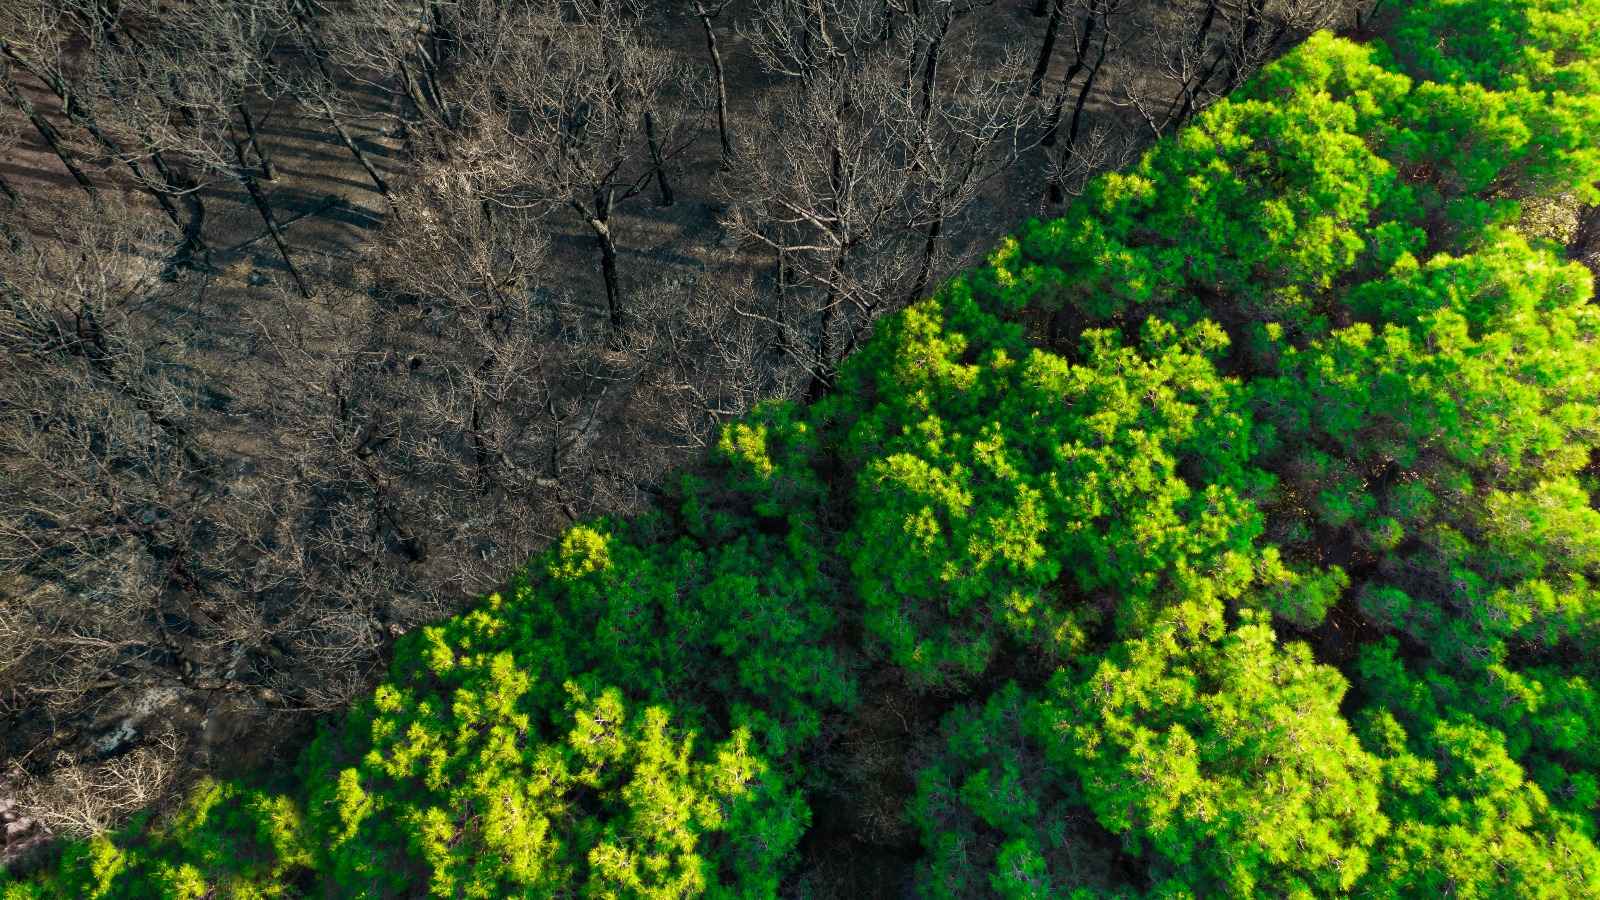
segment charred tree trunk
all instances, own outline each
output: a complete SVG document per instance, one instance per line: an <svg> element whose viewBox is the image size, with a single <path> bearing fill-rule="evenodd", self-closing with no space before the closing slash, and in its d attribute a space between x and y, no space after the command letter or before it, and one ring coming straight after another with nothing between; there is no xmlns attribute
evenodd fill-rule
<svg viewBox="0 0 1600 900"><path fill-rule="evenodd" d="M246 190L268 230L292 279L301 295L308 299L314 296L315 292L304 279L294 263L289 250L283 238L281 229L262 190L257 182L253 168L246 163L245 140L235 137L231 141L236 163L233 174Z"/></svg>
<svg viewBox="0 0 1600 900"><path fill-rule="evenodd" d="M928 227L923 250L923 257L919 267L919 272L913 288L906 300L908 304L913 303L922 297L930 279L934 260L942 233L944 218L943 202L936 198L932 218Z"/></svg>
<svg viewBox="0 0 1600 900"><path fill-rule="evenodd" d="M1205 41L1209 36L1220 7L1220 0L1209 0L1206 10L1191 46L1194 52L1198 52L1203 49Z"/></svg>
<svg viewBox="0 0 1600 900"><path fill-rule="evenodd" d="M1063 75L1060 89L1054 101L1044 136L1041 142L1044 147L1054 146L1057 136L1068 91L1073 81L1085 66L1091 40L1095 31L1097 19L1093 14L1084 17L1075 48L1074 60Z"/></svg>
<svg viewBox="0 0 1600 900"><path fill-rule="evenodd" d="M0 62L0 86L29 121L49 148L62 163L76 183L93 199L98 199L97 189L94 184L81 169L63 143L60 134L50 122L42 116L12 78L8 63Z"/></svg>
<svg viewBox="0 0 1600 900"><path fill-rule="evenodd" d="M152 153L151 160L157 171L161 175L167 191L182 198L188 210L188 221L183 225L184 240L183 251L191 260L195 254L205 255L210 251L203 239L205 208L194 183L171 168L159 150Z"/></svg>
<svg viewBox="0 0 1600 900"><path fill-rule="evenodd" d="M1048 205L1055 206L1064 203L1065 199L1065 191L1059 175L1053 175L1048 180L1046 194L1046 201Z"/></svg>
<svg viewBox="0 0 1600 900"><path fill-rule="evenodd" d="M1209 83L1226 52L1221 50L1198 79L1186 78L1180 86L1179 91L1167 108L1163 129L1170 124L1181 125L1195 109L1197 94ZM1209 0L1200 24L1190 45L1191 52L1198 56L1202 51L1211 33L1220 5L1219 0Z"/></svg>
<svg viewBox="0 0 1600 900"><path fill-rule="evenodd" d="M602 274L607 297L608 313L611 326L614 330L620 330L624 323L624 316L621 303L616 247L614 239L607 222L594 221L590 224L595 230L598 246L602 259Z"/></svg>
<svg viewBox="0 0 1600 900"><path fill-rule="evenodd" d="M75 92L59 73L39 69L17 55L12 47L0 40L0 52L48 86L61 102L68 118L91 136L109 156L123 160L133 176L136 183L155 198L175 227L182 231L180 216L168 192L157 187L145 174L137 160L125 155L119 144L102 130L92 115L78 101Z"/></svg>
<svg viewBox="0 0 1600 900"><path fill-rule="evenodd" d="M780 315L784 313L787 307L789 274L787 253L783 247L780 245L775 247L775 291L778 304L777 308Z"/></svg>
<svg viewBox="0 0 1600 900"><path fill-rule="evenodd" d="M1083 113L1088 99L1107 56L1109 40L1109 29L1102 29L1100 45L1096 59L1089 69L1076 100L1068 136L1068 145L1075 145L1079 136Z"/></svg>
<svg viewBox="0 0 1600 900"><path fill-rule="evenodd" d="M259 143L256 123L249 111L247 102L241 101L238 105L238 110L245 127L248 142L260 164L261 178L270 182L276 178L271 161L263 151Z"/></svg>
<svg viewBox="0 0 1600 900"><path fill-rule="evenodd" d="M715 91L716 111L720 149L720 167L726 171L731 164L733 149L728 126L728 100L725 74L717 37L713 25L713 19L722 11L721 6L714 12L697 0L695 7L696 14L701 22L712 70Z"/></svg>
<svg viewBox="0 0 1600 900"><path fill-rule="evenodd" d="M376 168L364 151L363 152L343 125L331 103L325 98L320 98L320 103L326 116L341 141L362 167L381 195L390 203L391 209L394 209L394 199L389 185Z"/></svg>
<svg viewBox="0 0 1600 900"><path fill-rule="evenodd" d="M807 402L814 402L822 397L832 385L833 366L837 352L834 334L841 299L839 289L842 280L846 250L842 245L835 254L827 277L828 287L824 298L814 351L816 359L806 394Z"/></svg>
<svg viewBox="0 0 1600 900"><path fill-rule="evenodd" d="M438 82L439 62L435 55L421 39L413 39L413 45L418 61L415 89L408 85L408 91L418 89L425 94L437 120L448 130L454 131L456 126L450 110L445 102ZM430 10L435 17L438 12L435 5ZM416 98L413 92L414 103Z"/></svg>
<svg viewBox="0 0 1600 900"><path fill-rule="evenodd" d="M1228 93L1235 89L1249 71L1249 61L1252 54L1251 48L1264 22L1266 0L1246 0L1244 15L1245 19L1240 31L1239 39L1230 56L1230 63L1223 93Z"/></svg>
<svg viewBox="0 0 1600 900"><path fill-rule="evenodd" d="M657 137L653 115L647 110L643 116L648 149L650 155L659 192L658 206L671 207L675 201L665 170L663 157Z"/></svg>
<svg viewBox="0 0 1600 900"><path fill-rule="evenodd" d="M1101 36L1097 54L1090 66L1082 86L1077 95L1062 159L1070 158L1074 154L1081 128L1086 104L1107 56L1110 36L1109 23L1103 23L1100 30ZM1065 192L1058 172L1049 179L1047 187L1047 199L1050 204L1057 205L1065 201Z"/></svg>
<svg viewBox="0 0 1600 900"><path fill-rule="evenodd" d="M1041 97L1043 81L1048 69L1053 54L1063 10L1064 0L1055 0L1050 5L1049 15L1040 52L1030 79L1028 94L1033 97Z"/></svg>
<svg viewBox="0 0 1600 900"><path fill-rule="evenodd" d="M398 73L402 88L419 118L448 129L450 124L445 120L443 112L427 94L421 86L424 80L412 74L411 67L403 58L398 63Z"/></svg>
<svg viewBox="0 0 1600 900"><path fill-rule="evenodd" d="M1218 67L1227 56L1226 51L1220 51L1208 67L1194 82L1192 86L1185 84L1180 97L1182 104L1175 117L1169 120L1169 124L1180 126L1197 111L1199 94L1211 81Z"/></svg>
<svg viewBox="0 0 1600 900"><path fill-rule="evenodd" d="M931 114L937 90L938 70L945 38L953 21L953 17L946 15L940 20L938 29L930 40L923 65L922 80L919 95L919 120L926 125Z"/></svg>
<svg viewBox="0 0 1600 900"><path fill-rule="evenodd" d="M575 200L570 204L585 220L595 238L596 247L601 257L602 278L606 294L608 316L613 341L617 340L620 330L625 323L618 270L616 245L609 223L609 216L615 199L609 189L596 189L593 198L593 210L585 208L582 203Z"/></svg>
<svg viewBox="0 0 1600 900"><path fill-rule="evenodd" d="M1363 13L1359 8L1355 11L1354 24L1354 29L1357 39L1365 41L1375 35L1374 23L1384 5L1384 0L1376 0L1370 9Z"/></svg>
<svg viewBox="0 0 1600 900"><path fill-rule="evenodd" d="M1568 249L1569 256L1587 265L1595 274L1596 278L1600 280L1600 205L1588 207L1580 212L1579 223Z"/></svg>
<svg viewBox="0 0 1600 900"><path fill-rule="evenodd" d="M826 290L814 347L815 361L807 394L809 400L814 401L822 396L832 384L832 369L836 354L836 342L833 334L841 300L840 294L849 243L840 225L835 224L832 230L836 247L825 280ZM840 143L837 138L831 153L830 182L836 208L844 208L845 180L843 170L844 158Z"/></svg>

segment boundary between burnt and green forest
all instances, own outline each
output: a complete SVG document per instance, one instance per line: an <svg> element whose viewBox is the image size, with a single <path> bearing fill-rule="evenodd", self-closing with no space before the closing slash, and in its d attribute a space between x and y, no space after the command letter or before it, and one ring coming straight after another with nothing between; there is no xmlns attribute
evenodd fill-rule
<svg viewBox="0 0 1600 900"><path fill-rule="evenodd" d="M1594 504L1600 431L1600 320L1590 275L1559 246L1577 208L1600 201L1600 1L1440 0L1395 6L1381 40L1365 45L1319 33L1122 172L1099 177L1059 220L1029 223L988 260L881 325L841 372L837 392L812 406L769 404L727 429L705 467L682 478L653 515L577 526L474 610L403 638L386 681L310 747L286 785L206 782L177 814L67 847L47 870L0 887L3 898L763 896L817 892L804 850L831 773L813 764L888 681L947 713L917 753L903 810L921 840L914 889L923 896L1600 896L1600 696L1600 515Z"/></svg>

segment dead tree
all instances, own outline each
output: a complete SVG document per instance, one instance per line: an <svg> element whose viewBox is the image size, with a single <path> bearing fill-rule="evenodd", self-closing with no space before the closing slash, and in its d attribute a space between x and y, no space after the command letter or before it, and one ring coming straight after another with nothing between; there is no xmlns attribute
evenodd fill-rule
<svg viewBox="0 0 1600 900"><path fill-rule="evenodd" d="M315 5L309 0L293 0L289 6L289 13L304 44L303 51L295 60L300 65L279 74L286 91L304 106L321 112L339 139L387 202L394 208L395 198L389 183L368 154L353 137L347 123L351 115L348 110L356 104L350 103L344 85L354 80L348 73L336 70L337 65L318 32L320 27Z"/></svg>
<svg viewBox="0 0 1600 900"><path fill-rule="evenodd" d="M267 157L260 152L255 120L248 112L249 103L271 98L278 85L266 66L273 48L294 25L285 7L274 0L260 0L260 4L216 9L189 7L165 16L150 33L139 35L135 48L140 60L125 63L122 70L129 83L122 92L144 99L140 129L182 152L199 169L238 184L245 192L264 225L299 293L308 299L315 291L294 260L275 212L261 184Z"/></svg>
<svg viewBox="0 0 1600 900"><path fill-rule="evenodd" d="M10 63L4 59L0 59L0 88L29 121L46 146L59 160L79 187L92 199L98 196L97 187L79 165L74 153L67 147L64 139L54 125L38 111L14 77Z"/></svg>
<svg viewBox="0 0 1600 900"><path fill-rule="evenodd" d="M1071 146L1077 141L1082 129L1089 100L1102 74L1126 41L1130 0L1069 0L1078 7L1074 25L1076 35L1074 60L1065 71L1046 123L1042 144L1051 148L1057 143L1062 122L1067 121L1067 147ZM1080 72L1084 76L1081 85L1074 83ZM1070 98L1070 116L1066 109Z"/></svg>
<svg viewBox="0 0 1600 900"><path fill-rule="evenodd" d="M886 263L902 271L909 267L901 254L867 253L867 243L904 230L902 202L912 183L908 169L882 150L893 141L882 129L888 120L874 115L870 104L887 105L893 95L881 86L895 77L880 75L871 81L842 74L816 74L762 108L761 127L752 129L727 182L732 191L728 229L770 247L779 259L782 300L794 307L773 309L773 320L787 324L786 347L810 373L809 395L819 395L831 382L833 369L856 323L848 321L851 304L864 310L883 303L882 279L860 279L855 264L860 257L871 255L876 268Z"/></svg>
<svg viewBox="0 0 1600 900"><path fill-rule="evenodd" d="M404 104L402 119L411 127L452 131L459 125L458 112L445 97L446 70L460 40L457 20L480 21L505 15L508 5L494 0L366 0L325 4L295 0L290 9L302 28L316 35L318 46L349 87L386 96L397 94Z"/></svg>
<svg viewBox="0 0 1600 900"><path fill-rule="evenodd" d="M766 318L778 325L788 352L810 372L808 395L817 396L830 385L835 365L858 341L874 318L924 291L936 273L949 228L975 196L979 185L1019 150L1026 112L1027 69L1012 58L979 76L949 28L962 6L930 3L904 18L892 42L856 56L828 54L833 63L802 76L767 102L725 185L731 204L726 226L743 238L774 252L776 290ZM773 55L768 65L791 65L797 56ZM778 35L806 33L802 22Z"/></svg>
<svg viewBox="0 0 1600 900"><path fill-rule="evenodd" d="M0 156L9 155L19 142L19 136L16 130L7 123L0 125ZM21 203L21 196L10 182L0 172L0 195L4 195L11 205Z"/></svg>
<svg viewBox="0 0 1600 900"><path fill-rule="evenodd" d="M20 2L10 7L0 28L0 55L47 87L56 96L67 119L90 138L106 160L124 164L134 184L154 198L183 239L179 263L188 263L207 250L198 223L204 216L192 191L183 190L160 148L149 146L140 134L122 126L115 103L105 104L102 61L106 52L114 50L115 39L101 16L63 16L48 3ZM180 198L191 206L187 223L176 206ZM68 52L68 44L80 44L79 50ZM146 172L146 164L155 167L155 173Z"/></svg>
<svg viewBox="0 0 1600 900"><path fill-rule="evenodd" d="M1357 25L1360 20L1362 3L1358 0L1244 0L1243 3L1225 7L1228 38L1226 43L1227 73L1220 92L1227 94L1248 78L1265 63L1276 57L1292 44L1319 29Z"/></svg>
<svg viewBox="0 0 1600 900"><path fill-rule="evenodd" d="M1164 97L1148 95L1132 83L1123 85L1127 105L1136 110L1155 137L1180 126L1219 97L1223 96L1294 42L1315 30L1358 22L1360 4L1351 0L1247 0L1236 4L1207 0L1200 6L1147 6L1136 10L1139 34L1150 35L1145 42L1161 67L1172 92Z"/></svg>
<svg viewBox="0 0 1600 900"><path fill-rule="evenodd" d="M1037 104L1031 101L1034 83L1020 51L1015 49L996 60L979 61L971 41L953 36L951 25L974 9L968 3L947 1L921 3L908 18L910 23L899 38L918 78L909 111L901 125L915 177L917 204L909 225L921 238L920 260L904 302L920 298L941 268L947 225L960 218L985 184L1003 172L1034 144L1028 132L1036 123Z"/></svg>
<svg viewBox="0 0 1600 900"><path fill-rule="evenodd" d="M693 140L695 123L704 105L696 95L681 92L700 80L674 68L611 3L575 7L549 3L520 5L462 23L464 52L447 93L463 112L469 134L434 146L443 159L453 154L494 187L491 202L509 207L562 207L574 213L592 237L599 260L608 316L614 333L621 330L627 318L613 214L624 203L643 192L654 178L664 183L666 167ZM492 29L498 40L485 31L479 40L472 28Z"/></svg>
<svg viewBox="0 0 1600 900"><path fill-rule="evenodd" d="M728 96L724 66L714 23L730 4L732 0L723 0L715 4L708 4L701 0L693 0L693 11L701 25L705 40L712 78L717 122L720 156L720 168L726 170L731 163L733 149L728 120Z"/></svg>
<svg viewBox="0 0 1600 900"><path fill-rule="evenodd" d="M140 315L140 306L162 290L157 268L141 250L141 231L153 224L110 194L90 210L40 199L12 213L27 217L12 229L18 239L0 248L0 463L0 576L21 590L0 607L0 639L7 661L0 673L0 732L9 735L5 751L47 767L69 732L146 690L194 683L169 596L205 568L194 554L197 524L208 501L209 455L195 433L192 390L182 385L161 338Z"/></svg>
<svg viewBox="0 0 1600 900"><path fill-rule="evenodd" d="M738 29L762 68L770 73L806 81L820 74L836 73L840 67L858 64L869 56L871 50L887 42L892 32L893 7L874 0L761 0L752 10L749 20Z"/></svg>
<svg viewBox="0 0 1600 900"><path fill-rule="evenodd" d="M1054 54L1055 43L1064 11L1066 0L1053 0L1049 5L1049 17L1047 21L1040 50L1030 79L1029 92L1030 96L1039 97L1042 93L1042 85ZM1039 15L1039 8L1036 6L1035 15ZM1040 8L1044 5L1041 1Z"/></svg>
<svg viewBox="0 0 1600 900"><path fill-rule="evenodd" d="M559 527L552 512L562 467L539 465L559 452L560 431L549 422L550 381L568 370L550 356L556 309L547 299L547 236L535 210L494 208L475 180L446 166L429 166L412 185L395 194L397 211L367 258L377 303L352 299L367 311L363 331L344 339L349 348L325 373L324 422L305 437L326 476L347 483L349 513L378 523L398 552L394 563L412 570L427 596L463 598L492 587L509 560L523 558Z"/></svg>

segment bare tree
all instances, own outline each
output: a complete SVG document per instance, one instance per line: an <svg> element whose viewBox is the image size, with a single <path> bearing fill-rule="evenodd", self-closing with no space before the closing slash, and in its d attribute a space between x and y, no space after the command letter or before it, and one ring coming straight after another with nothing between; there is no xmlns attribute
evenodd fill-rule
<svg viewBox="0 0 1600 900"><path fill-rule="evenodd" d="M465 8L468 14L482 14L486 9L485 5L459 0L355 0L327 4L298 0L290 10L300 23L317 35L320 48L353 89L366 90L386 96L397 94L405 100L404 120L427 129L453 130L458 124L457 112L445 100L443 84L449 63L461 41L453 24Z"/></svg>
<svg viewBox="0 0 1600 900"><path fill-rule="evenodd" d="M270 97L275 84L267 66L275 45L293 25L283 0L252 0L218 8L194 5L151 10L142 29L122 28L119 52L101 61L101 68L109 74L108 93L117 98L129 124L157 147L181 151L194 167L242 186L280 254L289 276L305 298L314 291L293 258L261 180L271 169L259 146L256 121L248 105Z"/></svg>
<svg viewBox="0 0 1600 900"><path fill-rule="evenodd" d="M0 88L29 121L50 151L57 157L79 187L92 198L98 195L96 186L79 165L75 154L68 147L63 137L51 122L39 112L15 79L10 63L4 59L0 59Z"/></svg>
<svg viewBox="0 0 1600 900"><path fill-rule="evenodd" d="M323 114L339 139L391 207L395 206L395 197L389 184L369 155L352 136L347 124L354 104L343 86L355 80L342 71L335 72L336 63L319 34L320 24L313 0L292 0L288 10L304 43L303 51L291 59L301 64L280 73L287 91L300 103Z"/></svg>
<svg viewBox="0 0 1600 900"><path fill-rule="evenodd" d="M19 142L19 136L16 130L7 123L0 123L0 157L8 157ZM20 203L22 198L13 185L0 172L0 195L4 196L7 202L13 205Z"/></svg>
<svg viewBox="0 0 1600 900"><path fill-rule="evenodd" d="M548 240L534 210L498 208L467 178L440 166L400 196L401 217L389 224L377 266L380 303L375 306L370 344L373 363L345 375L340 390L340 408L372 436L357 452L375 485L394 484L393 509L385 514L414 557L433 552L454 560L468 560L470 576L456 589L472 593L491 587L505 561L525 555L557 526L564 458L562 418L552 413L562 377L572 372L559 358L557 299L549 293L544 268ZM458 562L448 567L454 581L464 574ZM401 485L427 486L426 491L401 489Z"/></svg>
<svg viewBox="0 0 1600 900"><path fill-rule="evenodd" d="M1158 49L1166 65L1168 79L1178 85L1159 122L1147 115L1154 131L1158 136L1170 127L1180 124L1205 105L1208 99L1205 93L1226 53L1214 32L1223 5L1217 0L1208 0L1199 11L1191 9L1176 14L1157 11L1152 14L1157 17L1151 32L1155 35Z"/></svg>
<svg viewBox="0 0 1600 900"><path fill-rule="evenodd" d="M1149 94L1146 88L1129 80L1122 85L1129 106L1135 108L1156 137L1178 127L1217 98L1227 93L1293 42L1318 29L1359 22L1360 3L1355 0L1245 0L1239 3L1205 0L1201 5L1146 6L1138 9L1139 31L1150 36L1149 43L1172 93L1164 98Z"/></svg>
<svg viewBox="0 0 1600 900"><path fill-rule="evenodd" d="M184 240L178 261L186 265L207 250L199 227L204 215L192 190L186 190L159 147L149 147L139 134L123 127L113 107L109 116L101 109L106 93L99 89L96 60L116 41L103 16L66 15L59 4L24 0L8 7L0 24L0 55L31 75L55 94L67 119L90 137L107 159L120 162L129 170L133 184L153 197ZM179 213L176 201L182 199L191 207L187 221ZM146 171L145 164L154 166L154 173ZM69 44L76 44L81 49L69 50Z"/></svg>
<svg viewBox="0 0 1600 900"><path fill-rule="evenodd" d="M9 665L0 670L0 710L10 734L40 753L71 731L56 723L82 717L132 691L187 679L172 631L175 613L165 605L167 588L192 581L198 517L206 502L210 456L191 428L192 393L139 312L161 285L138 237L142 216L107 196L95 216L80 217L63 208L16 210L12 233L30 236L13 242L0 261L0 448L0 576L19 589L0 610L0 635Z"/></svg>
<svg viewBox="0 0 1600 900"><path fill-rule="evenodd" d="M82 761L63 753L58 756L58 766L47 778L28 781L19 798L20 806L37 817L37 822L51 833L69 835L99 834L117 826L130 815L161 801L180 768L180 739L167 727L130 751L98 761Z"/></svg>
<svg viewBox="0 0 1600 900"><path fill-rule="evenodd" d="M921 296L941 266L947 223L958 219L977 198L980 190L1033 146L1026 133L1036 123L1037 105L1031 101L1033 82L1030 75L1024 91L1024 62L1020 49L980 66L972 44L952 38L951 24L975 8L963 2L932 2L919 5L912 29L903 37L920 78L913 104L914 118L907 122L912 168L917 177L918 204L909 225L923 237L920 262L905 299L907 303Z"/></svg>
<svg viewBox="0 0 1600 900"><path fill-rule="evenodd" d="M1128 26L1127 15L1130 4L1127 0L1073 0L1080 8L1075 27L1076 35L1074 60L1064 73L1059 90L1053 102L1042 141L1045 146L1055 146L1065 113L1068 97L1072 97L1066 145L1069 149L1078 141L1089 99L1108 62L1124 43ZM1074 89L1074 81L1080 72L1084 75L1083 82Z"/></svg>
<svg viewBox="0 0 1600 900"><path fill-rule="evenodd" d="M764 244L776 253L780 279L773 319L785 326L788 350L811 372L810 394L815 395L831 384L832 369L855 330L865 324L848 315L882 306L894 281L909 279L911 264L904 247L890 244L889 236L904 233L909 215L904 199L911 194L911 174L901 155L886 152L898 139L885 131L902 110L889 110L897 78L880 70L872 75L819 74L764 109L764 127L752 130L727 183L737 186L726 225L734 232ZM858 272L854 263L870 255L872 267Z"/></svg>
<svg viewBox="0 0 1600 900"><path fill-rule="evenodd" d="M646 43L636 28L611 4L532 4L507 8L486 1L487 10L464 22L461 29L485 28L483 35L463 40L466 56L448 90L464 112L467 134L436 143L430 150L473 172L492 188L491 202L510 208L565 208L576 214L592 237L599 259L609 319L614 330L622 329L627 317L613 216L618 206L643 192L653 178L665 185L665 166L692 142L697 116L704 107L697 96L682 89L700 83Z"/></svg>
<svg viewBox="0 0 1600 900"><path fill-rule="evenodd" d="M739 30L759 64L768 72L806 81L821 73L836 73L841 66L858 65L872 49L887 41L892 33L893 6L873 0L760 0L752 12L750 22Z"/></svg>
<svg viewBox="0 0 1600 900"><path fill-rule="evenodd" d="M1065 202L1067 198L1080 196L1090 179L1104 172L1124 167L1133 162L1144 145L1115 121L1108 121L1091 128L1075 142L1068 144L1058 143L1052 147L1046 159L1046 188L1041 215L1050 215L1053 207Z"/></svg>
<svg viewBox="0 0 1600 900"><path fill-rule="evenodd" d="M733 144L730 136L728 118L728 96L725 70L714 23L731 4L731 0L726 0L713 4L708 4L702 0L693 0L693 10L702 27L712 76L720 154L720 166L724 171L730 166L733 153Z"/></svg>
<svg viewBox="0 0 1600 900"><path fill-rule="evenodd" d="M953 55L950 25L961 8L953 4L925 4L919 17L911 19L877 58L839 57L839 63L810 73L768 103L727 182L731 204L727 225L732 231L773 251L776 262L776 287L770 321L780 324L788 351L812 373L808 393L814 397L830 384L835 363L856 344L873 318L922 293L934 275L947 227L975 197L979 184L1022 150L1021 133L1032 105L1026 102L1026 71L1015 54L995 72L941 79L941 60Z"/></svg>

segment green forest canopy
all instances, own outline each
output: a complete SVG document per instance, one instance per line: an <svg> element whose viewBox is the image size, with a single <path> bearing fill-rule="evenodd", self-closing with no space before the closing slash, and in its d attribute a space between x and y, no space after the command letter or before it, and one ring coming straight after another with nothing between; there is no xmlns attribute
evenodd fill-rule
<svg viewBox="0 0 1600 900"><path fill-rule="evenodd" d="M290 786L207 782L177 815L69 846L50 870L4 887L4 900L160 896L769 897L788 884L812 818L815 750L888 674L946 712L904 805L922 843L916 890L925 896L1600 896L1600 510L1600 317L1589 272L1566 258L1534 214L1600 200L1600 3L1595 0L1435 0L1399 8L1386 41L1364 45L1319 33L1122 172L1099 177L1059 220L1029 222L982 266L881 325L818 404L771 404L727 429L706 467L681 479L654 515L578 526L474 611L404 637L385 683L312 745Z"/></svg>

